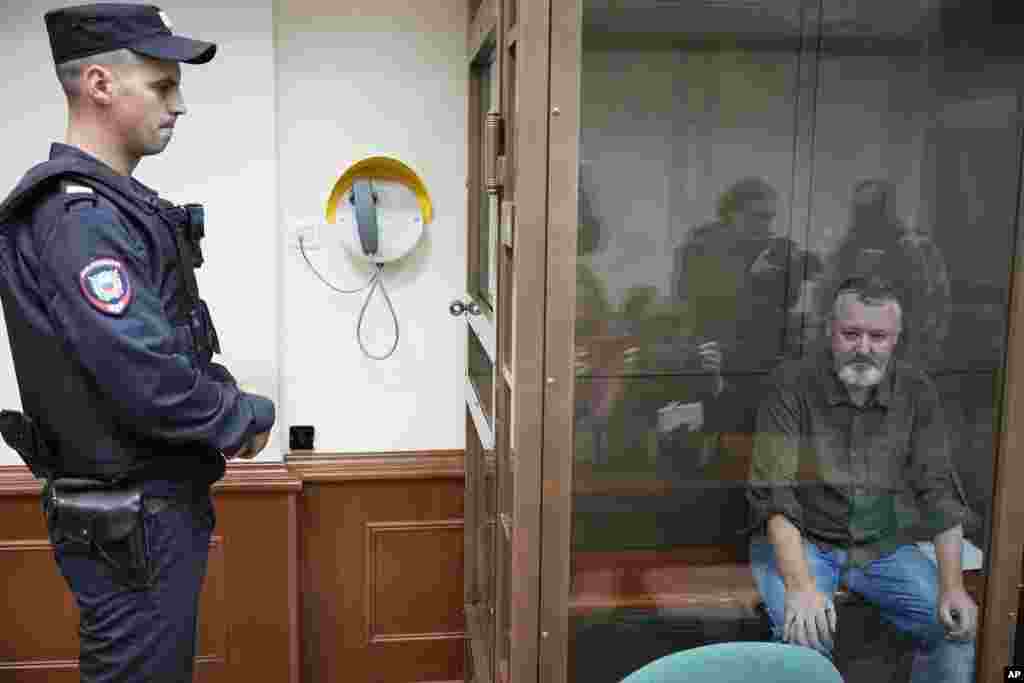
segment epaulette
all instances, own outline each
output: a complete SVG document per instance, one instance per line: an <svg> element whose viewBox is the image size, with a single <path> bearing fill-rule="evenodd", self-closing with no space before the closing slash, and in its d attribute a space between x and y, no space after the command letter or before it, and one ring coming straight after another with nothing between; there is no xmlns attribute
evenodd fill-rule
<svg viewBox="0 0 1024 683"><path fill-rule="evenodd" d="M67 211L84 201L90 202L91 206L96 206L98 201L95 191L91 188L87 186L69 181L61 181L59 185L60 192L65 198L64 205L65 211Z"/></svg>

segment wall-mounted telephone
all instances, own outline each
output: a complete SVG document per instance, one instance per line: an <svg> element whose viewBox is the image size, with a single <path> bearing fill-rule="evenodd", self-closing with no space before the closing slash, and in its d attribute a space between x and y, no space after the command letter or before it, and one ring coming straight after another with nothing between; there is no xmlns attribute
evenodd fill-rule
<svg viewBox="0 0 1024 683"><path fill-rule="evenodd" d="M359 239L361 244L363 253L368 256L377 256L379 244L379 229L377 213L378 195L374 192L371 180L360 178L354 181L349 199L350 203L355 207L355 214Z"/></svg>
<svg viewBox="0 0 1024 683"><path fill-rule="evenodd" d="M352 256L375 265L375 272L363 287L351 290L340 289L329 282L320 274L309 259L301 237L298 244L302 256L312 271L325 285L340 293L354 293L369 290L357 321L356 337L360 348L367 357L378 360L389 358L397 347L399 336L398 319L383 283L384 265L401 259L417 245L427 224L432 218L432 204L424 184L413 170L398 160L385 157L371 157L355 164L345 171L335 184L327 204L325 228L337 226L343 246ZM363 318L371 298L378 289L391 313L395 331L394 343L387 354L373 355L364 346L361 333ZM351 212L344 210L346 204L351 206Z"/></svg>

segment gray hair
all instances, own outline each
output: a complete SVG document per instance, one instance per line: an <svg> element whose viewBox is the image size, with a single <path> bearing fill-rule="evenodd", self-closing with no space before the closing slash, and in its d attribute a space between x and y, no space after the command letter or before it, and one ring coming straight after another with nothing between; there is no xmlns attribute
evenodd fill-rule
<svg viewBox="0 0 1024 683"><path fill-rule="evenodd" d="M888 280L877 275L849 277L837 287L833 300L832 321L838 319L840 299L843 295L854 294L857 300L866 305L876 305L895 304L902 320L902 298L900 290Z"/></svg>
<svg viewBox="0 0 1024 683"><path fill-rule="evenodd" d="M57 65L56 70L57 77L66 96L72 101L81 95L81 77L87 67L96 64L106 66L132 66L144 63L144 58L128 49L120 49L114 51L93 55L70 61Z"/></svg>

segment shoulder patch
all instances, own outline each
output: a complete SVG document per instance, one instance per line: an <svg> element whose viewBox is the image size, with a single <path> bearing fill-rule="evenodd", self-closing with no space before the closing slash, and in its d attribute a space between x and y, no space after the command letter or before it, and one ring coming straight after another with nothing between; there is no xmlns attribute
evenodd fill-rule
<svg viewBox="0 0 1024 683"><path fill-rule="evenodd" d="M120 315L126 309L132 298L132 288L124 268L120 261L110 258L100 258L92 261L80 272L80 288L87 301L99 311L109 315Z"/></svg>

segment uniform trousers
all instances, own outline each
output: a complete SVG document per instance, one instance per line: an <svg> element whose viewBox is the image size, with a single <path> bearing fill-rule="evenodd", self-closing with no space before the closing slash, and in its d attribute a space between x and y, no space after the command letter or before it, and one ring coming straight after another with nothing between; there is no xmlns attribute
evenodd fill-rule
<svg viewBox="0 0 1024 683"><path fill-rule="evenodd" d="M96 549L86 550L69 543L59 542L54 546L56 561L75 598L80 611L80 670L82 683L186 683L192 681L196 646L198 601L206 571L210 539L215 525L215 514L208 490L185 499L143 498L143 523L149 580L133 581L117 571Z"/></svg>

